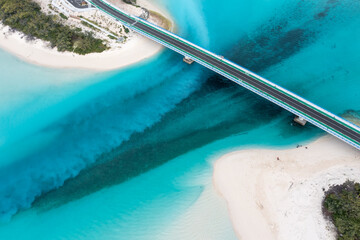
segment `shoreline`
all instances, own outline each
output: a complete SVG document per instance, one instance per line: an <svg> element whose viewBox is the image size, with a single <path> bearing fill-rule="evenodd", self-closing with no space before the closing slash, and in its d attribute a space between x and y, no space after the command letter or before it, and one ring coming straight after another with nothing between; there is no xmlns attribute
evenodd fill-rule
<svg viewBox="0 0 360 240"><path fill-rule="evenodd" d="M108 71L127 67L151 58L160 53L164 49L162 45L158 44L137 33L133 33L133 35L125 44L119 45L116 49L112 48L101 53L93 53L85 55L80 55L69 52L60 52L47 46L47 42L38 39L28 42L21 32L16 32L10 33L10 28L0 23L0 48L5 51L28 63L44 67L66 69L66 68L75 69L83 69L97 71ZM162 16L174 27L173 21L169 14L156 6L145 1L139 1L139 3Z"/></svg>
<svg viewBox="0 0 360 240"><path fill-rule="evenodd" d="M235 231L239 239L253 240L264 239L298 240L302 239L323 240L335 240L336 235L332 223L325 219L322 214L322 201L326 190L333 185L341 184L347 180L360 181L360 152L331 136L327 135L298 148L282 150L254 149L243 150L227 154L216 160L213 175L213 184L218 194L227 202L228 210Z"/></svg>

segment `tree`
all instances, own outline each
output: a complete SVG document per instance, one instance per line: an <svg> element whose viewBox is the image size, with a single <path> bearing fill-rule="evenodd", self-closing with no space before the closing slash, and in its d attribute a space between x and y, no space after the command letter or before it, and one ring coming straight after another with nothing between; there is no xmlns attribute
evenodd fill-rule
<svg viewBox="0 0 360 240"><path fill-rule="evenodd" d="M0 0L0 20L6 25L7 25L13 29L23 32L27 37L31 39L35 37L44 40L49 41L52 47L56 47L60 51L73 51L79 54L85 54L93 52L101 52L107 49L107 46L99 39L94 38L91 34L81 32L76 29L72 29L68 26L62 24L57 21L58 17L54 15L48 15L42 12L40 6L31 0ZM79 40L82 47L75 51L75 43L79 44Z"/></svg>
<svg viewBox="0 0 360 240"><path fill-rule="evenodd" d="M360 240L360 184L348 181L343 184L338 186L333 186L326 192L325 197L323 203L323 211L325 215L330 217L335 226L337 230L338 236L337 240Z"/></svg>

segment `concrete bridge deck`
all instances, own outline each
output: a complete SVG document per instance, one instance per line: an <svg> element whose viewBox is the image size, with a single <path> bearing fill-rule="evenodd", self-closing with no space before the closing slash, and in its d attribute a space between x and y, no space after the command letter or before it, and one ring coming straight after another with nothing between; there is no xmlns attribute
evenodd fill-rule
<svg viewBox="0 0 360 240"><path fill-rule="evenodd" d="M117 20L121 21L124 25L145 36L173 50L186 57L195 61L246 88L308 121L327 132L337 137L360 150L360 128L357 126L331 113L287 90L271 82L244 68L202 48L168 31L135 16L132 16L113 6L104 0L87 0L93 5Z"/></svg>

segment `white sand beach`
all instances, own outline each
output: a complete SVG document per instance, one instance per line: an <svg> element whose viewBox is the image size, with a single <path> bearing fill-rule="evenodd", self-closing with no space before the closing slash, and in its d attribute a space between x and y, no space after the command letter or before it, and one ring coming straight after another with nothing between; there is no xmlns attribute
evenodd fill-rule
<svg viewBox="0 0 360 240"><path fill-rule="evenodd" d="M41 40L27 41L23 34L9 31L9 27L0 24L0 48L15 55L25 61L34 64L54 68L71 68L97 70L96 71L117 69L128 66L141 61L151 58L160 52L163 48L162 46L136 33L132 33L128 40L123 44L117 44L120 46L111 46L111 49L101 53L94 53L83 56L69 52L59 52L55 49L50 48L47 43ZM138 1L138 2L150 10L160 14L169 20L173 27L173 22L167 12L146 0ZM150 16L149 21L156 22L156 19L154 19Z"/></svg>
<svg viewBox="0 0 360 240"><path fill-rule="evenodd" d="M337 139L328 135L313 142L295 149L281 150L252 149L230 153L217 160L214 167L213 182L219 194L226 200L235 231L239 239L250 240L270 240L274 239L287 240L335 240L335 234L332 224L323 217L321 206L324 193L331 185L340 184L348 180L360 181L360 152Z"/></svg>

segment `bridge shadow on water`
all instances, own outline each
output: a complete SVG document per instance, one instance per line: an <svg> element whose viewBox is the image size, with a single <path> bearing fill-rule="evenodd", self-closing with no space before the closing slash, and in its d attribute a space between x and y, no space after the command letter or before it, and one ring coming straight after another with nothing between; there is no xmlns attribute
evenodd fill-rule
<svg viewBox="0 0 360 240"><path fill-rule="evenodd" d="M217 75L211 75L200 89L178 104L175 109L169 112L157 123L143 132L133 134L130 139L111 151L102 155L95 164L83 170L75 177L66 181L62 187L51 191L37 198L32 206L41 211L45 211L57 207L105 188L121 183L159 166L194 149L235 134L244 134L265 124L275 118L282 118L286 119L283 126L278 127L282 129L283 137L290 137L307 130L318 134L319 130L310 125L304 128L293 127L289 124L292 119L292 115L279 107ZM229 51L231 60L260 73L271 67L292 56L315 41L317 37L321 32L321 27L328 19L330 8L337 1L329 1L328 5L306 20L301 20L301 24L292 24L291 21L297 21L297 19L275 17L265 24L261 26L251 35L243 36ZM301 14L296 15L301 18Z"/></svg>

